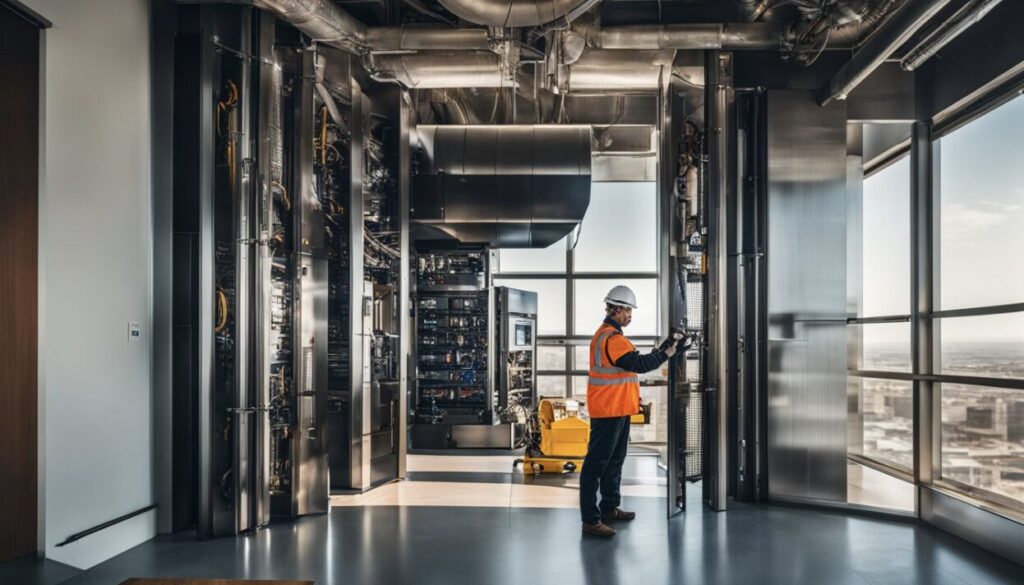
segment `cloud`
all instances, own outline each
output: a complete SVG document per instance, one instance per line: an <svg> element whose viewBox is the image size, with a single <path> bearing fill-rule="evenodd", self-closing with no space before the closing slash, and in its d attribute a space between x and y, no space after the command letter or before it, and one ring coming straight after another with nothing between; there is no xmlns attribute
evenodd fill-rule
<svg viewBox="0 0 1024 585"><path fill-rule="evenodd" d="M948 241L961 241L972 237L976 238L978 232L996 227L1006 222L1008 218L1007 213L1019 207L1014 205L1004 205L985 202L985 208L972 206L962 203L950 203L942 206L941 217L941 227L943 238Z"/></svg>

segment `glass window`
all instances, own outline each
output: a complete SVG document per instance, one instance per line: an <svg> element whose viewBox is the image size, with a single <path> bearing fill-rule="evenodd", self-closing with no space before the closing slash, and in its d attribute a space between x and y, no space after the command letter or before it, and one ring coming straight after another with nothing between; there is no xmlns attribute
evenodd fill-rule
<svg viewBox="0 0 1024 585"><path fill-rule="evenodd" d="M1020 252L1024 247L1024 167L1024 99L1018 97L941 139L940 166L940 296L939 307L948 309L1024 302L1024 270L1020 269Z"/></svg>
<svg viewBox="0 0 1024 585"><path fill-rule="evenodd" d="M563 376L538 376L537 381L537 391L539 396L548 397L565 397L566 393L566 378Z"/></svg>
<svg viewBox="0 0 1024 585"><path fill-rule="evenodd" d="M589 344L587 345L578 345L574 346L574 369L579 370L587 370L589 367Z"/></svg>
<svg viewBox="0 0 1024 585"><path fill-rule="evenodd" d="M658 303L657 278L647 279L613 280L609 279L584 279L575 281L575 335L592 335L604 319L604 299L610 289L618 284L631 287L637 296L638 308L633 310L633 321L624 331L627 336L656 335L658 324Z"/></svg>
<svg viewBox="0 0 1024 585"><path fill-rule="evenodd" d="M588 378L585 376L573 376L573 394L580 400L585 400L587 391Z"/></svg>
<svg viewBox="0 0 1024 585"><path fill-rule="evenodd" d="M940 339L941 363L941 373L945 374L1005 378L1024 378L1024 312L974 317L946 318L937 321Z"/></svg>
<svg viewBox="0 0 1024 585"><path fill-rule="evenodd" d="M912 382L905 381L865 378L859 379L863 418L861 455L909 470L913 468L913 399Z"/></svg>
<svg viewBox="0 0 1024 585"><path fill-rule="evenodd" d="M556 335L565 334L566 316L566 284L564 280L558 279L520 279L494 278L494 286L506 286L538 293L538 332L542 335Z"/></svg>
<svg viewBox="0 0 1024 585"><path fill-rule="evenodd" d="M941 417L942 421L941 468L942 477L1020 502L1024 502L1024 391L944 383L941 386Z"/></svg>
<svg viewBox="0 0 1024 585"><path fill-rule="evenodd" d="M566 354L567 348L563 346L544 346L538 346L538 358L537 369L544 371L565 371L567 364Z"/></svg>
<svg viewBox="0 0 1024 585"><path fill-rule="evenodd" d="M536 249L497 249L497 273L503 273L515 272L522 273L565 273L566 267L567 237L546 248Z"/></svg>
<svg viewBox="0 0 1024 585"><path fill-rule="evenodd" d="M863 220L862 247L863 285L860 316L878 316L910 314L910 166L909 157L905 157L864 180L863 189Z"/></svg>
<svg viewBox="0 0 1024 585"><path fill-rule="evenodd" d="M910 323L881 323L874 324L851 325L848 329L851 335L859 336L862 344L859 361L851 365L856 369L865 370L910 372L912 367L911 356L911 332Z"/></svg>
<svg viewBox="0 0 1024 585"><path fill-rule="evenodd" d="M657 261L657 194L656 183L650 182L634 183L597 183L592 183L591 200L576 243L574 269L578 272L654 272L658 270Z"/></svg>

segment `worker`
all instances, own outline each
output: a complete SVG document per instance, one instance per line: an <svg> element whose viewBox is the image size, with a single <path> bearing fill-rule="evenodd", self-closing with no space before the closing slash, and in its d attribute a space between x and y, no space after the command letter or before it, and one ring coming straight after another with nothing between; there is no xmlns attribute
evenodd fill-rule
<svg viewBox="0 0 1024 585"><path fill-rule="evenodd" d="M616 532L608 523L635 519L635 513L620 509L621 498L620 487L623 464L626 458L632 415L640 412L640 390L638 374L649 372L661 366L677 352L680 342L685 342L682 332L675 332L649 354L641 355L623 333L623 328L632 323L632 309L637 308L635 293L627 286L615 286L605 298L606 317L592 338L589 355L590 362L587 392L587 406L590 418L590 438L580 477L580 503L583 534L605 537L615 536ZM600 505L596 498L600 489Z"/></svg>

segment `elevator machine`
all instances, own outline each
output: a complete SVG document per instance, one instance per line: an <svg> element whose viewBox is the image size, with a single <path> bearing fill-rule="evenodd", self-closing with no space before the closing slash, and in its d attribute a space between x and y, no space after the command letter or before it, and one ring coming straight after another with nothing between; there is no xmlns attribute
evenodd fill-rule
<svg viewBox="0 0 1024 585"><path fill-rule="evenodd" d="M408 244L407 133L408 123L399 88L362 79L346 53L315 45L293 28L249 6L180 6L175 50L174 221L174 530L196 529L202 538L242 533L268 524L272 516L290 517L327 512L329 488L364 489L402 476L405 438L403 386L407 369L408 263L401 252Z"/></svg>
<svg viewBox="0 0 1024 585"><path fill-rule="evenodd" d="M412 447L420 450L464 448L513 449L522 435L522 426L536 401L536 339L537 295L533 292L488 285L488 253L486 249L422 252L417 260L416 329L416 381L413 393Z"/></svg>
<svg viewBox="0 0 1024 585"><path fill-rule="evenodd" d="M327 510L326 457L323 440L326 366L326 269L323 218L314 188L312 139L314 51L299 51L304 42L297 32L250 8L235 6L181 6L175 49L174 221L174 529L197 528L200 538L236 534L268 524L271 515L294 516Z"/></svg>
<svg viewBox="0 0 1024 585"><path fill-rule="evenodd" d="M398 86L379 84L367 79L346 53L334 52L329 63L347 62L346 70L336 73L342 81L332 80L331 71L313 72L325 78L323 94L339 90L347 96L333 113L326 107L319 111L320 126L317 135L329 145L319 155L328 168L333 160L343 161L348 174L339 172L337 191L347 193L347 200L335 202L336 220L329 228L337 260L330 281L328 440L331 491L362 491L399 478L404 474L405 436L407 337L402 335L408 321L408 243L408 119ZM341 175L346 175L347 185L341 186Z"/></svg>

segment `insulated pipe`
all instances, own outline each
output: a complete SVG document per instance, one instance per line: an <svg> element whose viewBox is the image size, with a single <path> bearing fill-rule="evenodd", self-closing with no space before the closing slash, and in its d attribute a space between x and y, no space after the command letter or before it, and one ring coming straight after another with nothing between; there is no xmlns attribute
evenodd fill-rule
<svg viewBox="0 0 1024 585"><path fill-rule="evenodd" d="M365 46L368 27L339 7L331 0L254 0L254 5L272 12L314 40L346 48L350 45Z"/></svg>
<svg viewBox="0 0 1024 585"><path fill-rule="evenodd" d="M457 16L467 21L483 25L498 27L530 27L543 25L564 17L587 0L439 0L440 4Z"/></svg>
<svg viewBox="0 0 1024 585"><path fill-rule="evenodd" d="M384 27L369 28L366 37L367 43L372 52L426 50L455 51L487 51L491 49L491 43L486 28L452 28L444 26L426 25L416 26Z"/></svg>
<svg viewBox="0 0 1024 585"><path fill-rule="evenodd" d="M598 28L594 27L580 27L585 33L589 46L607 49L741 50L750 49L779 49L782 33L781 25L775 23L750 23L728 24L715 23L707 24L633 25Z"/></svg>
<svg viewBox="0 0 1024 585"><path fill-rule="evenodd" d="M513 87L512 71L502 71L499 55L492 52L448 52L397 53L377 53L369 55L366 63L372 78L379 81L394 81L413 89L472 88L482 88Z"/></svg>
<svg viewBox="0 0 1024 585"><path fill-rule="evenodd" d="M824 106L836 99L843 100L855 88L926 24L947 4L950 0L907 0L865 43L837 73L826 87L821 89L818 102Z"/></svg>
<svg viewBox="0 0 1024 585"><path fill-rule="evenodd" d="M935 30L908 52L906 56L901 60L901 67L907 71L913 71L924 63L955 38L986 16L995 7L1000 4L1001 0L980 0L972 5L966 5L941 26Z"/></svg>

